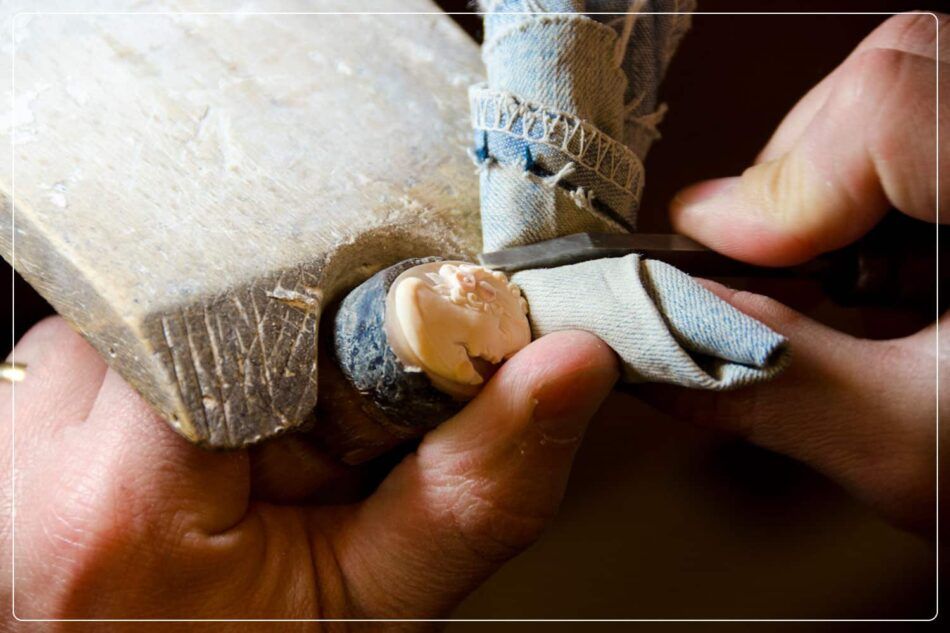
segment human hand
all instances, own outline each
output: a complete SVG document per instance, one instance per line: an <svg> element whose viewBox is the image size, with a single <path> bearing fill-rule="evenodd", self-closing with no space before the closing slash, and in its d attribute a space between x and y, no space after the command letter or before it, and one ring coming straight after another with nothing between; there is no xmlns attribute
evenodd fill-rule
<svg viewBox="0 0 950 633"><path fill-rule="evenodd" d="M444 616L502 563L535 540L560 503L573 456L587 422L618 377L613 352L593 335L566 331L537 340L508 361L464 410L434 431L390 473L374 493L361 502L337 506L290 501L285 493L278 505L254 491L275 488L282 477L299 500L353 473L292 435L256 451L211 452L191 445L175 434L95 352L58 317L35 326L16 347L16 360L28 364L26 379L16 386L15 403L11 403L11 385L0 385L0 450L6 453L0 475L0 502L9 507L15 487L15 589L7 572L0 579L0 593L7 599L15 591L15 614L20 618L427 618ZM6 565L13 547L10 517L0 518L0 555ZM14 481L10 475L10 448L15 448Z"/></svg>
<svg viewBox="0 0 950 633"><path fill-rule="evenodd" d="M849 244L874 227L891 205L914 217L935 223L939 179L940 202L946 205L950 182L946 168L936 173L936 151L940 151L941 166L950 163L947 143L937 148L935 133L937 115L946 127L948 105L936 109L936 66L940 63L942 92L950 93L947 49L935 50L937 27L944 42L950 41L947 16L907 15L893 16L864 40L845 62L807 94L787 116L754 164L739 177L702 182L684 190L672 201L671 216L675 229L731 257L760 265L791 265ZM741 310L788 336L794 358L790 369L775 382L726 394L701 393L669 388L644 388L641 395L657 406L702 424L739 433L758 445L801 459L839 482L896 523L925 532L932 532L935 507L935 363L946 366L947 345L936 351L934 326L907 338L887 341L859 340L823 326L767 298L710 284L712 290Z"/></svg>

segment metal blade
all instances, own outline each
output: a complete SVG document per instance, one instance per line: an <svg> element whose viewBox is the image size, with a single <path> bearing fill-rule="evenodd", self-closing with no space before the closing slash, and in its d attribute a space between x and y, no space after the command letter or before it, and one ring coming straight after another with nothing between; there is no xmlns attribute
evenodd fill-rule
<svg viewBox="0 0 950 633"><path fill-rule="evenodd" d="M633 252L647 258L664 261L688 273L711 276L759 276L763 275L784 276L782 269L764 269L741 263L721 255L682 235L637 233L631 234L580 233L528 245L511 248L479 255L479 262L484 266L506 272L514 272L525 269L553 267L572 264L594 259L623 256Z"/></svg>

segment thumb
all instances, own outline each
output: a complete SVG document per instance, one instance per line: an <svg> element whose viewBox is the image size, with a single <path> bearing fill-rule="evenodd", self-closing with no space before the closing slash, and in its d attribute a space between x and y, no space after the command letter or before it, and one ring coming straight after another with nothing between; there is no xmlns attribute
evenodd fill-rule
<svg viewBox="0 0 950 633"><path fill-rule="evenodd" d="M891 205L914 217L934 222L937 197L935 75L936 60L905 51L890 49L868 49L854 55L828 80L833 80L822 103L804 126L796 115L788 117L760 162L738 177L718 179L693 185L678 194L671 205L671 219L675 228L725 255L760 265L791 265L854 242L876 224ZM788 140L790 126L795 128L795 140Z"/></svg>
<svg viewBox="0 0 950 633"><path fill-rule="evenodd" d="M560 332L537 340L510 359L464 410L425 437L419 448L393 471L376 493L359 507L342 530L344 545L339 549L343 567L355 576L349 586L372 594L358 598L365 604L375 603L383 613L430 617L450 609L503 562L533 542L556 511L562 497L573 458L588 421L612 387L618 375L617 362L608 345L584 332ZM389 596L381 606L377 596Z"/></svg>
<svg viewBox="0 0 950 633"><path fill-rule="evenodd" d="M713 282L703 281L708 288L729 303L787 337L795 358L787 370L774 381L729 392L697 391L663 385L647 385L634 389L637 396L663 411L698 424L737 434L753 443L797 459L827 475L895 523L923 532L932 530L934 503L935 398L934 393L936 374L933 334L922 333L908 338L885 341L861 340L828 328L767 297L729 289Z"/></svg>

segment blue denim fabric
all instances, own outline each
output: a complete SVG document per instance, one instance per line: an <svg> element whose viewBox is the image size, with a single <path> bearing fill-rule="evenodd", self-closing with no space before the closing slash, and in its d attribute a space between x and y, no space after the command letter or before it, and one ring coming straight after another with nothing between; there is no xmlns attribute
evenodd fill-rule
<svg viewBox="0 0 950 633"><path fill-rule="evenodd" d="M615 14L628 11L633 3L624 0L499 0L485 5L485 39L482 50L488 81L470 88L470 99L477 157L481 159L481 190L504 190L516 184L501 172L519 175L526 171L537 176L557 176L556 185L576 194L555 208L569 214L568 206L579 208L589 231L624 231L634 228L637 206L643 186L643 161L652 142L658 137L656 126L664 112L657 107L657 89L672 55L689 24L689 15ZM482 214L485 249L492 250L539 239L537 233L518 239L509 226L524 219L524 215L503 201L523 197L496 194L483 199ZM689 11L691 0L655 0L645 3L644 11ZM542 239L565 234L547 231ZM583 12L614 12L584 16ZM549 193L538 191L537 196L550 197Z"/></svg>
<svg viewBox="0 0 950 633"><path fill-rule="evenodd" d="M485 33L482 55L487 69L487 82L472 86L469 93L475 144L474 156L479 166L484 250L490 251L583 231L622 232L633 230L644 180L643 162L652 143L659 137L657 126L664 112L656 93L672 56L689 24L693 0L491 0L483 2ZM664 264L630 256L550 269L519 272L515 277L529 303L530 317L536 337L559 329L582 328L598 335L620 354L626 380L669 382L701 388L724 389L766 379L780 371L787 361L786 340L716 297L683 273Z"/></svg>
<svg viewBox="0 0 950 633"><path fill-rule="evenodd" d="M729 389L761 381L780 371L787 362L786 340L757 321L748 317L717 297L681 271L665 263L629 255L625 257L596 260L558 268L529 270L515 273L511 280L521 287L529 304L529 315L534 337L561 330L578 329L593 332L613 348L622 361L622 379L627 382L666 382L702 389Z"/></svg>

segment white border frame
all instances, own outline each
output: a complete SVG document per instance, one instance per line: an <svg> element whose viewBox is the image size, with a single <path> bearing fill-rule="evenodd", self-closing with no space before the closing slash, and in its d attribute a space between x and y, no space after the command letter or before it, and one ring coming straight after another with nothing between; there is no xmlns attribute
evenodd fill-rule
<svg viewBox="0 0 950 633"><path fill-rule="evenodd" d="M15 611L15 533L16 485L11 485L11 596L10 613L17 622L285 622L419 622L594 622L803 622L928 622L936 620L939 614L939 452L940 414L939 296L940 286L939 237L940 203L939 179L940 169L940 109L939 19L935 13L926 11L894 12L823 12L755 11L751 12L643 12L638 14L653 15L883 15L889 16L915 14L932 16L935 26L935 46L937 51L936 76L936 154L935 158L936 206L935 240L937 285L936 289L937 309L935 316L936 375L935 382L936 425L935 448L935 531L936 536L935 551L936 578L935 585L935 611L931 618L885 619L835 618L775 618L628 618L583 619L529 618L348 618L258 619L123 618L20 618ZM271 15L484 15L484 12L375 12L365 11L343 12L201 12L171 11L165 12L137 11L93 12L43 12L26 11L15 13L11 20L12 58L11 63L11 259L15 262L15 210L16 206L15 159L15 130L16 92L15 88L16 22L20 16L53 15L138 15L161 16L196 15L231 15L248 16ZM11 397L11 481L15 481L15 383L13 381ZM15 335L15 283L11 283L11 341ZM620 12L589 12L598 15L628 15ZM15 363L15 344L10 358ZM538 12L523 12L522 15L534 15ZM11 264L11 280L16 278Z"/></svg>

